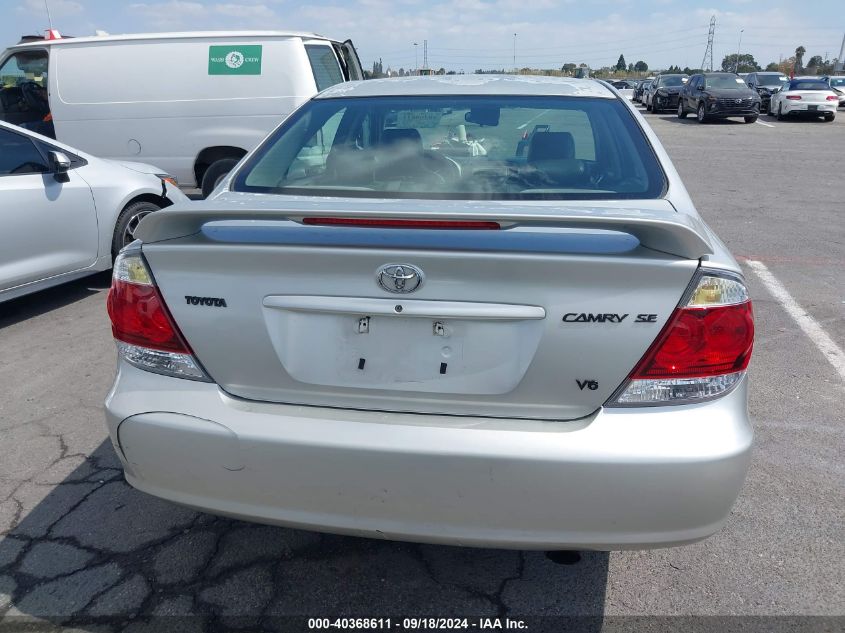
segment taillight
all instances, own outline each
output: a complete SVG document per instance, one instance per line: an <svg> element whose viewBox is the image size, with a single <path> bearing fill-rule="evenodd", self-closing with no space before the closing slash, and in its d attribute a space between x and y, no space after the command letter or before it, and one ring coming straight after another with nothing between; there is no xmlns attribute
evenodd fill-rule
<svg viewBox="0 0 845 633"><path fill-rule="evenodd" d="M828 101L838 101L839 97L835 95L829 95L831 96L827 96L826 99Z"/></svg>
<svg viewBox="0 0 845 633"><path fill-rule="evenodd" d="M303 223L307 225L338 226L348 226L378 228L395 228L473 230L497 230L501 228L499 222L484 221L434 220L389 218L353 218L331 217L303 217Z"/></svg>
<svg viewBox="0 0 845 633"><path fill-rule="evenodd" d="M134 366L157 373L196 380L209 381L208 377L195 360L191 351L174 322L143 258L139 252L124 252L115 259L111 288L108 295L107 308L112 325L112 331L121 357Z"/></svg>
<svg viewBox="0 0 845 633"><path fill-rule="evenodd" d="M702 270L698 273L682 304L677 307L662 331L631 373L627 381L608 402L608 406L629 406L690 403L725 394L738 384L748 366L752 351L754 334L753 311L745 285L739 278L719 272Z"/></svg>
<svg viewBox="0 0 845 633"><path fill-rule="evenodd" d="M787 94L786 99L791 100L800 100L803 98L799 95L788 95Z"/></svg>

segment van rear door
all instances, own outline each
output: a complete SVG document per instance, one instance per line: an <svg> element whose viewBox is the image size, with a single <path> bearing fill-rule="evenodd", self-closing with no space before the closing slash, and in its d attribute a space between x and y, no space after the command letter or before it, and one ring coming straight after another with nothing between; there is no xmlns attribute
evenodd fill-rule
<svg viewBox="0 0 845 633"><path fill-rule="evenodd" d="M342 43L332 42L340 61L344 72L344 76L347 81L363 80L363 72L357 52L351 40L347 40Z"/></svg>

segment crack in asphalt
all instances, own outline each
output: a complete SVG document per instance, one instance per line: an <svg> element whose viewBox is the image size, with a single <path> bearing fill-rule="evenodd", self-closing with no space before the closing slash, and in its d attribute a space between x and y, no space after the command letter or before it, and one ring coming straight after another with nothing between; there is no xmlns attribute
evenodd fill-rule
<svg viewBox="0 0 845 633"><path fill-rule="evenodd" d="M30 593L49 583L58 586L83 572L109 565L117 565L120 571L113 581L86 596L86 601L70 614L57 618L66 626L81 626L98 619L91 616L90 609L105 595L138 574L145 579L149 592L137 606L126 611L114 610L123 618L131 619L148 617L166 602L184 596L191 596L191 613L211 619L202 625L207 633L222 633L228 629L221 611L227 607L202 598L203 592L216 587L239 574L258 569L269 569L272 586L266 599L262 601L253 619L259 630L273 630L274 622L270 610L284 594L284 563L289 560L320 562L333 559L343 555L334 542L327 544L323 534L314 542L298 547L286 543L283 552L230 562L217 570L228 537L249 524L197 512L186 526L180 525L159 538L149 539L135 549L125 552L116 552L87 545L75 535L56 535L55 530L59 522L76 511L106 485L118 482L125 487L120 470L102 464L95 456L86 456L86 460L76 469L93 468L93 472L80 479L71 477L58 486L67 485L71 480L94 484L92 489L81 496L60 516L51 520L41 537L14 533L24 506L17 498L18 510L8 536L25 544L1 572L13 578L15 586L9 607L0 611L0 618ZM181 536L202 530L214 533L213 544L202 563L187 580L171 583L160 581L155 567L156 555ZM439 587L450 586L489 603L501 618L511 610L502 597L509 583L522 579L525 569L525 553L520 553L517 567L511 575L500 578L495 592L483 591L465 582L458 582L441 578L422 546L411 544L409 550L429 579ZM91 556L88 561L70 571L42 576L20 571L21 564L39 543L68 545ZM368 542L355 539L353 543L366 549ZM52 461L48 468L67 455ZM25 479L20 485L31 482Z"/></svg>

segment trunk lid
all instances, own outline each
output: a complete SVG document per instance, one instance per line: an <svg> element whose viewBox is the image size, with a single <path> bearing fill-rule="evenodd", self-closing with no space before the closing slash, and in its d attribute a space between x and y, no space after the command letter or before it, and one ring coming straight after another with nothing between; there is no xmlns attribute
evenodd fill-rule
<svg viewBox="0 0 845 633"><path fill-rule="evenodd" d="M805 90L807 91L798 90L796 91L790 91L786 93L789 96L801 96L801 103L816 104L824 104L828 103L827 98L832 92L817 90Z"/></svg>
<svg viewBox="0 0 845 633"><path fill-rule="evenodd" d="M403 200L401 212L386 212L384 202L343 201L344 212L314 212L305 204L288 204L283 211L255 208L233 212L222 202L201 209L158 212L142 224L143 251L172 315L200 362L223 389L235 396L254 400L381 411L560 420L589 416L614 392L656 337L680 299L708 247L706 234L694 218L679 214L665 201L639 202L624 211L609 206L543 205L443 202L456 211L426 213ZM409 229L302 225L305 216L368 217L480 218L502 222L502 231Z"/></svg>

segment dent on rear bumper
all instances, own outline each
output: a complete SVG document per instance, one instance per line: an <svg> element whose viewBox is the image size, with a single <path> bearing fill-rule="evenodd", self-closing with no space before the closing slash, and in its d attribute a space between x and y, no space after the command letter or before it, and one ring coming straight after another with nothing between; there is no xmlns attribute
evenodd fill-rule
<svg viewBox="0 0 845 633"><path fill-rule="evenodd" d="M723 399L686 407L602 410L587 418L569 423L366 412L247 402L229 397L215 385L189 382L148 373L123 364L106 404L108 429L132 485L148 493L203 510L254 521L370 537L489 547L615 549L671 546L699 540L717 531L726 519L744 481L753 436L746 415L746 381Z"/></svg>

